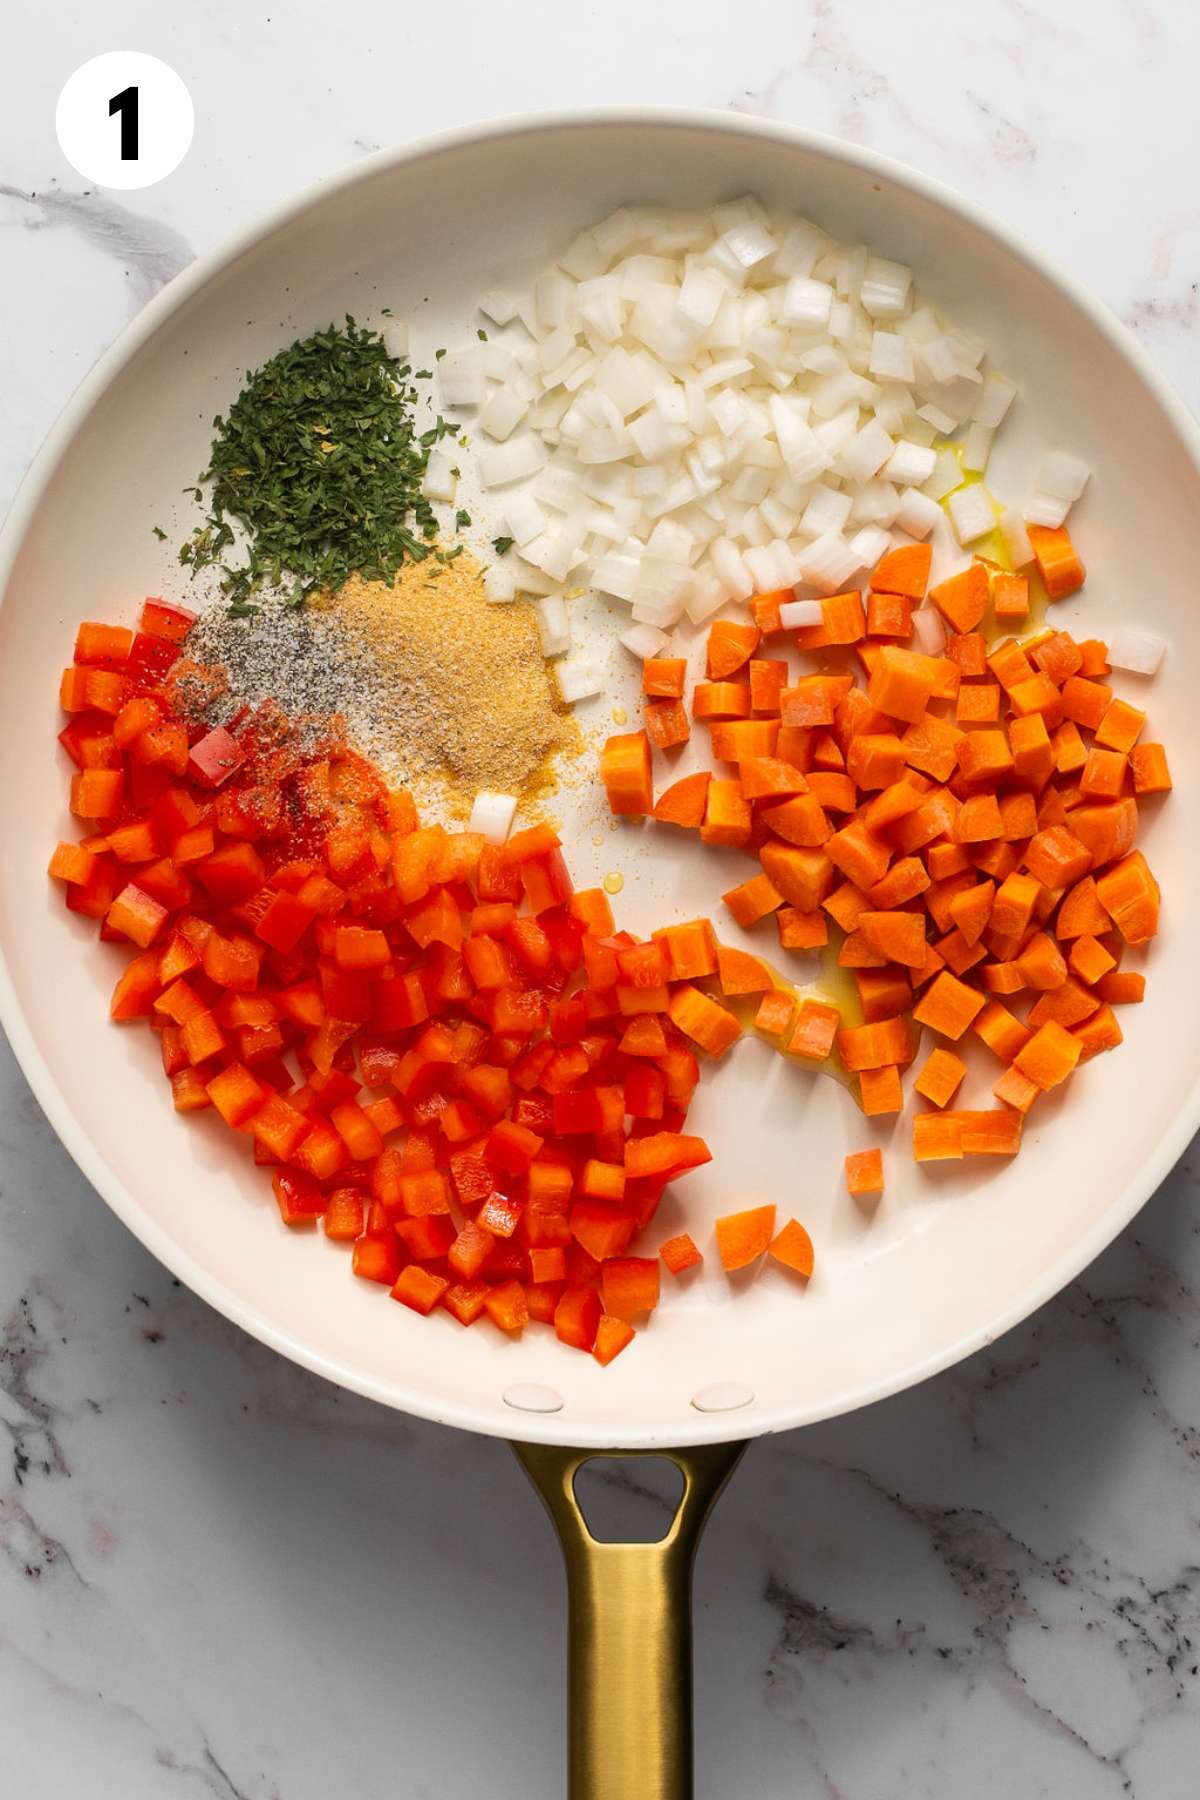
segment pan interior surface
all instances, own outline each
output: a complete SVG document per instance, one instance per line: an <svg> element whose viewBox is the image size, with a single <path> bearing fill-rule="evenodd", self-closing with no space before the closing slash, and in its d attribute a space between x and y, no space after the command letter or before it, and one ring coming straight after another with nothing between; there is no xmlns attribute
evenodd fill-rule
<svg viewBox="0 0 1200 1800"><path fill-rule="evenodd" d="M1067 284L948 195L859 151L728 117L586 116L464 134L364 164L188 275L149 310L63 419L15 508L0 557L0 725L9 773L0 893L5 1025L51 1121L100 1193L159 1257L230 1318L320 1374L400 1408L484 1432L593 1447L667 1445L747 1436L836 1414L930 1374L1014 1323L1079 1270L1128 1221L1185 1146L1200 1111L1193 1053L1200 973L1184 915L1200 885L1200 836L1190 815L1198 778L1193 672L1200 662L1194 571L1200 564L1200 477L1194 432L1122 334ZM71 833L65 763L52 746L58 676L81 618L127 619L147 592L187 599L173 551L191 521L180 495L204 465L213 415L227 405L244 373L295 336L347 313L374 322L385 305L410 322L416 361L474 334L476 296L536 270L582 227L626 200L702 206L749 191L913 266L923 290L982 338L1022 392L988 476L996 493L1020 502L1039 452L1062 445L1090 463L1094 478L1071 523L1093 576L1053 619L1082 636L1102 636L1132 617L1167 636L1171 650L1154 684L1120 681L1170 752L1177 793L1167 806L1146 808L1143 843L1165 891L1164 928L1152 951L1146 1005L1122 1009L1125 1046L1077 1071L1068 1096L1038 1106L1016 1162L913 1168L907 1114L884 1146L887 1187L870 1210L845 1195L842 1157L881 1138L845 1090L747 1041L702 1082L689 1125L710 1139L715 1161L683 1182L659 1215L662 1238L685 1226L705 1245L717 1214L768 1201L807 1224L819 1253L808 1290L772 1268L742 1288L707 1268L691 1286L675 1285L631 1350L606 1370L533 1329L520 1342L412 1315L348 1273L343 1248L282 1229L268 1185L216 1128L174 1118L151 1033L111 1027L106 1008L117 965L88 922L66 914L43 874L52 842ZM718 909L718 893L744 878L745 862L645 828L609 832L594 794L581 786L560 796L568 859L580 886L621 871L620 921L636 931ZM589 718L605 728L612 695Z"/></svg>

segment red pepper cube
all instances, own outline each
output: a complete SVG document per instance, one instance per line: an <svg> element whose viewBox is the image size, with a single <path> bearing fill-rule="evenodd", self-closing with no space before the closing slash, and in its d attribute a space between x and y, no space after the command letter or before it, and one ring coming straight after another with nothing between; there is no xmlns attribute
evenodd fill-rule
<svg viewBox="0 0 1200 1800"><path fill-rule="evenodd" d="M384 1141L376 1127L356 1102L348 1100L333 1107L330 1114L330 1120L354 1161L367 1162L378 1156L384 1148Z"/></svg>
<svg viewBox="0 0 1200 1800"><path fill-rule="evenodd" d="M273 1188L283 1222L290 1226L310 1225L325 1212L328 1203L326 1196L311 1177L295 1171L278 1169L273 1178Z"/></svg>
<svg viewBox="0 0 1200 1800"><path fill-rule="evenodd" d="M490 1289L485 1300L485 1309L492 1320L500 1329L510 1333L519 1332L529 1320L529 1314L524 1287L520 1281L513 1279L498 1284Z"/></svg>
<svg viewBox="0 0 1200 1800"><path fill-rule="evenodd" d="M555 1332L560 1341L585 1352L592 1352L602 1311L600 1298L592 1287L573 1286L565 1289L555 1308L554 1319Z"/></svg>
<svg viewBox="0 0 1200 1800"><path fill-rule="evenodd" d="M256 1078L240 1064L234 1063L214 1076L207 1084L208 1097L231 1129L240 1129L248 1124L266 1098L263 1088Z"/></svg>
<svg viewBox="0 0 1200 1800"><path fill-rule="evenodd" d="M368 1233L358 1238L354 1245L352 1257L352 1270L355 1275L390 1287L398 1278L401 1268L401 1253L395 1234L390 1232L385 1233Z"/></svg>
<svg viewBox="0 0 1200 1800"><path fill-rule="evenodd" d="M311 1129L310 1121L280 1096L272 1094L249 1121L253 1139L280 1162L290 1161L301 1142Z"/></svg>
<svg viewBox="0 0 1200 1800"><path fill-rule="evenodd" d="M396 1186L397 1198L406 1215L413 1218L449 1214L451 1209L448 1180L441 1170L432 1167L424 1170L412 1170L400 1173Z"/></svg>
<svg viewBox="0 0 1200 1800"><path fill-rule="evenodd" d="M154 941L167 917L167 909L133 882L129 883L113 900L105 917L106 926L112 931L123 935L145 950Z"/></svg>
<svg viewBox="0 0 1200 1800"><path fill-rule="evenodd" d="M477 1224L496 1238L509 1239L513 1237L521 1218L522 1209L519 1202L497 1191L490 1194L477 1216Z"/></svg>
<svg viewBox="0 0 1200 1800"><path fill-rule="evenodd" d="M149 636L161 639L173 645L181 644L188 634L198 615L188 609L166 602L159 597L145 599L140 619L140 630Z"/></svg>
<svg viewBox="0 0 1200 1800"><path fill-rule="evenodd" d="M391 1297L423 1316L428 1316L442 1299L451 1285L445 1278L428 1271L413 1263L401 1272L391 1289Z"/></svg>
<svg viewBox="0 0 1200 1800"><path fill-rule="evenodd" d="M244 752L229 731L223 727L216 727L190 747L187 763L188 774L201 786L210 789L218 788L233 775L245 760Z"/></svg>
<svg viewBox="0 0 1200 1800"><path fill-rule="evenodd" d="M523 1174L543 1146L543 1139L533 1131L509 1121L502 1120L493 1127L487 1139L486 1154L490 1164L505 1173Z"/></svg>
<svg viewBox="0 0 1200 1800"><path fill-rule="evenodd" d="M443 1296L443 1307L463 1326L473 1324L483 1313L490 1290L488 1284L482 1281L464 1280L450 1286Z"/></svg>
<svg viewBox="0 0 1200 1800"><path fill-rule="evenodd" d="M426 1262L438 1260L446 1256L455 1238L455 1229L449 1218L442 1215L432 1215L425 1217L401 1220L396 1226L396 1234L414 1262Z"/></svg>

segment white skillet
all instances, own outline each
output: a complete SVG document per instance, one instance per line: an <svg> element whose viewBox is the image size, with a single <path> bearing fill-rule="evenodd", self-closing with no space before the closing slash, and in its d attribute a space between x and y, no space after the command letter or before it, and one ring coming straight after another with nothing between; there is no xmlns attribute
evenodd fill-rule
<svg viewBox="0 0 1200 1800"><path fill-rule="evenodd" d="M1200 1123L1196 1046L1200 969L1188 917L1200 877L1195 670L1200 664L1200 433L1131 338L1106 311L1014 236L935 183L858 147L729 114L636 110L500 121L378 155L301 195L187 270L147 307L82 385L37 458L0 537L0 746L6 771L0 880L0 1016L28 1079L63 1142L104 1199L164 1264L236 1323L312 1371L399 1409L474 1431L593 1450L715 1445L834 1416L918 1381L991 1341L1052 1295L1113 1239L1162 1180ZM714 1147L714 1164L681 1184L674 1212L703 1243L717 1213L771 1199L809 1225L820 1260L808 1292L770 1272L746 1292L712 1276L669 1298L631 1350L606 1371L535 1329L518 1342L415 1317L347 1274L341 1249L282 1229L267 1186L216 1131L174 1118L149 1032L112 1029L105 1014L115 965L87 922L66 915L43 875L49 846L70 831L64 765L53 744L57 677L81 618L130 618L144 593L185 594L172 552L190 521L181 493L204 464L213 414L228 403L244 372L295 336L348 312L375 321L384 305L411 322L416 361L474 334L474 296L540 266L581 227L629 199L699 206L750 191L914 266L923 289L982 337L1021 391L988 475L996 492L1020 501L1037 451L1062 443L1096 471L1072 523L1092 576L1055 619L1088 636L1135 616L1167 636L1171 652L1153 684L1125 684L1169 749L1177 793L1148 817L1142 840L1165 890L1164 929L1149 958L1147 1003L1121 1011L1126 1045L1077 1072L1064 1099L1038 1108L1015 1164L921 1172L910 1164L907 1114L892 1136L871 1129L845 1091L748 1043L703 1084L692 1118ZM563 831L578 882L623 872L622 917L634 930L712 910L735 866L654 830L609 832L591 795L565 792ZM870 1142L884 1142L888 1189L868 1212L844 1195L842 1156ZM677 1758L633 1793L682 1794ZM589 720L611 730L605 704Z"/></svg>

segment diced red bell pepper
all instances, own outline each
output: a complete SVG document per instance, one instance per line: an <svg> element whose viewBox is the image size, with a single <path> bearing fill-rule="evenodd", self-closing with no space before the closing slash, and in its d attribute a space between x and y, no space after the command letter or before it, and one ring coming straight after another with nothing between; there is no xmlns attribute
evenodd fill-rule
<svg viewBox="0 0 1200 1800"><path fill-rule="evenodd" d="M568 1287L563 1292L555 1308L554 1325L557 1337L563 1342L582 1351L590 1352L594 1345L602 1310L600 1300L593 1287Z"/></svg>
<svg viewBox="0 0 1200 1800"><path fill-rule="evenodd" d="M188 774L201 786L210 789L218 789L241 767L245 759L244 753L229 731L222 727L216 727L190 747L187 762Z"/></svg>

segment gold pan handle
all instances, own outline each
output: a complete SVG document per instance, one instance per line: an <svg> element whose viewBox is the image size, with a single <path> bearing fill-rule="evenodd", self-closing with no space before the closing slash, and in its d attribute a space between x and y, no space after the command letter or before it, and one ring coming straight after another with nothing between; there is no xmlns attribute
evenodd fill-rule
<svg viewBox="0 0 1200 1800"><path fill-rule="evenodd" d="M665 1538L652 1544L599 1542L590 1533L575 1492L575 1474L599 1452L521 1443L512 1446L552 1516L566 1563L569 1613L569 1800L691 1800L693 1789L692 1666L692 1572L696 1548L709 1512L746 1446L741 1442L678 1450L602 1453L614 1457L661 1456L675 1465L683 1478L683 1493Z"/></svg>

